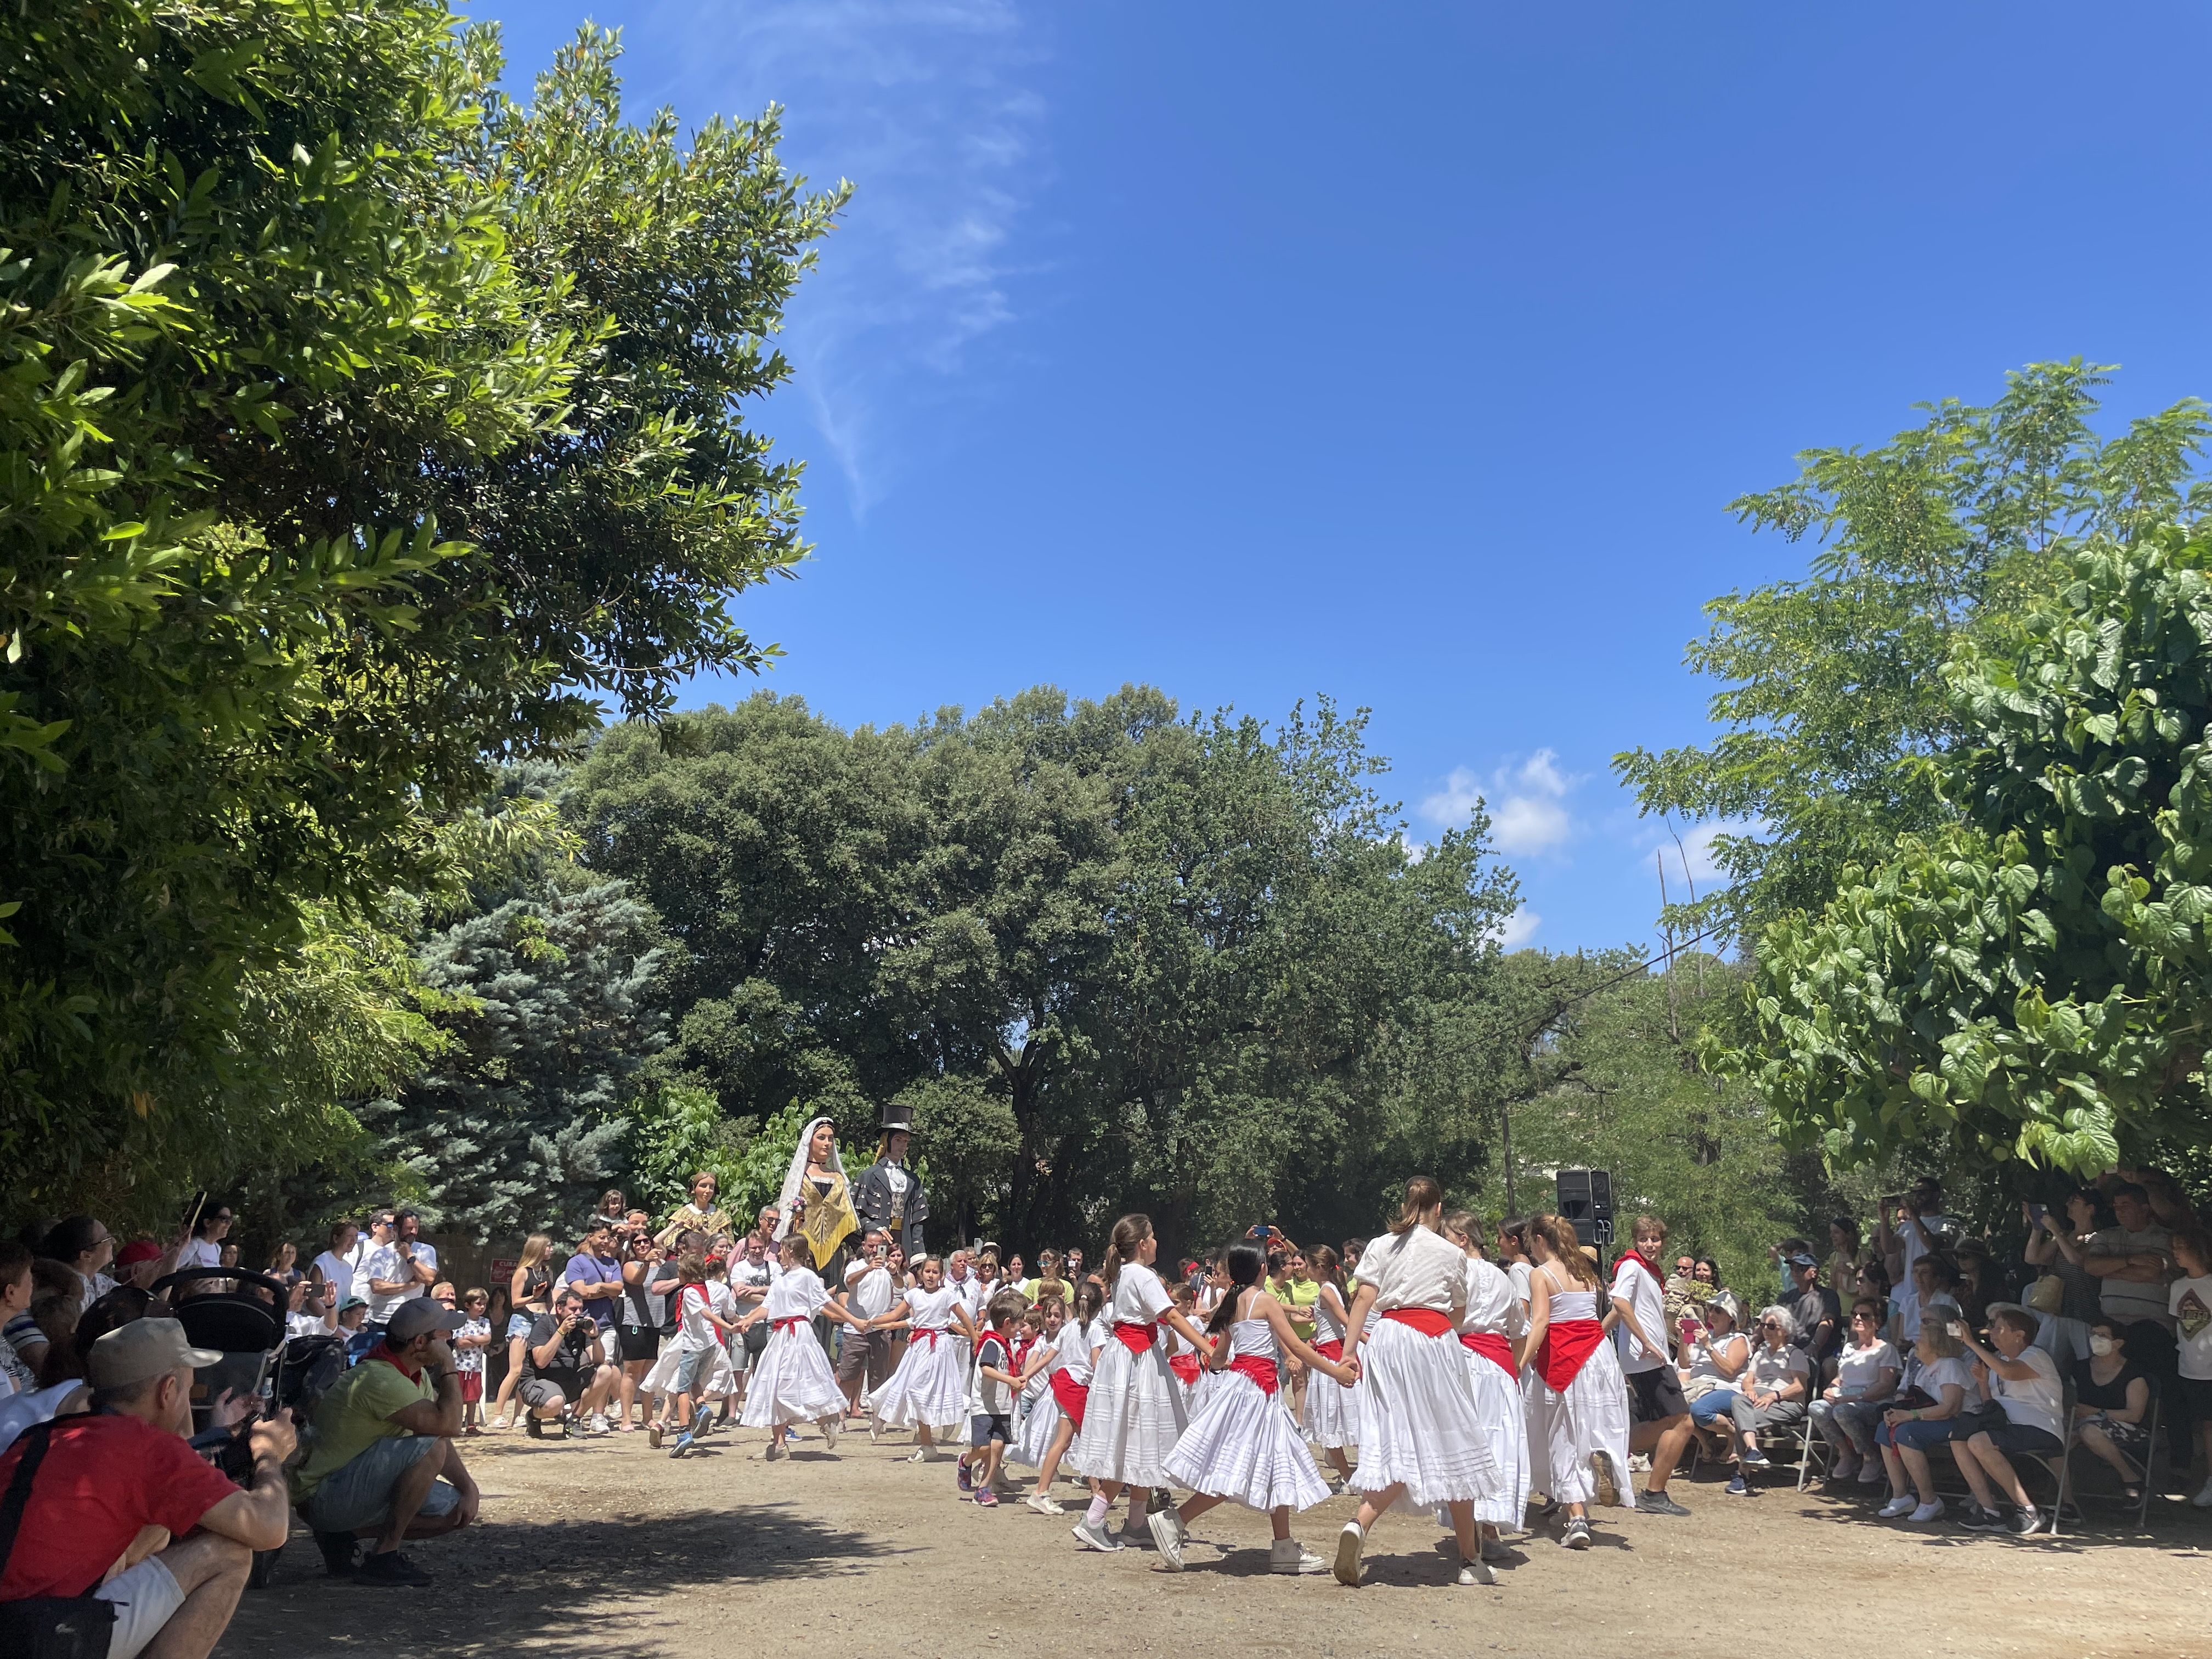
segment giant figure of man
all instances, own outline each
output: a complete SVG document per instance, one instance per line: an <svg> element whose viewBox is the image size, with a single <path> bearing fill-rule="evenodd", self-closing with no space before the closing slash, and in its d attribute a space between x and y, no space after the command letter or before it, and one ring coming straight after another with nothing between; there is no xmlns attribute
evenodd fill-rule
<svg viewBox="0 0 2212 1659"><path fill-rule="evenodd" d="M926 1187L907 1165L912 1129L911 1109L894 1103L883 1109L881 1121L883 1133L878 1160L863 1171L852 1189L855 1211L863 1230L883 1230L903 1249L910 1264L917 1264L924 1251L923 1225L929 1215Z"/></svg>

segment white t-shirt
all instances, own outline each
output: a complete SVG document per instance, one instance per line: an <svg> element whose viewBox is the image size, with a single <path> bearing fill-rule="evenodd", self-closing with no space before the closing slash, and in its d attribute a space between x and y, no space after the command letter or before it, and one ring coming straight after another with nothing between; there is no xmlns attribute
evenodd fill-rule
<svg viewBox="0 0 2212 1659"><path fill-rule="evenodd" d="M465 1373L482 1373L485 1369L486 1348L471 1346L454 1348L455 1370ZM489 1319L466 1318L456 1335L463 1337L489 1337L491 1331Z"/></svg>
<svg viewBox="0 0 2212 1659"><path fill-rule="evenodd" d="M321 1316L301 1312L287 1314L286 1319L288 1337L332 1334L335 1328Z"/></svg>
<svg viewBox="0 0 2212 1659"><path fill-rule="evenodd" d="M1745 1368L1739 1366L1733 1376L1724 1370L1715 1360L1716 1352L1723 1352L1732 1362L1742 1354L1747 1340L1739 1333L1732 1332L1723 1337L1696 1340L1686 1346L1683 1371L1685 1381L1710 1380L1722 1389L1736 1389Z"/></svg>
<svg viewBox="0 0 2212 1659"><path fill-rule="evenodd" d="M1791 1375L1809 1379L1809 1364L1802 1350L1786 1343L1778 1351L1762 1342L1755 1346L1744 1376L1745 1393L1781 1393Z"/></svg>
<svg viewBox="0 0 2212 1659"><path fill-rule="evenodd" d="M213 1268L220 1267L221 1245L212 1241L195 1237L186 1243L179 1256L177 1265L179 1270L197 1267Z"/></svg>
<svg viewBox="0 0 2212 1659"><path fill-rule="evenodd" d="M2019 1360L2033 1368L2036 1376L2027 1381L2008 1380L1991 1368L1987 1370L1992 1402L2002 1406L2009 1424L2041 1428L2055 1437L2063 1438L2063 1386L2051 1355L2031 1346L2021 1352Z"/></svg>
<svg viewBox="0 0 2212 1659"><path fill-rule="evenodd" d="M1526 1329L1526 1315L1515 1297L1512 1283L1505 1273L1482 1257L1465 1257L1465 1308L1457 1325L1462 1333L1483 1333L1516 1336ZM1334 1317L1322 1309L1322 1323L1334 1324Z"/></svg>
<svg viewBox="0 0 2212 1659"><path fill-rule="evenodd" d="M702 1282L682 1285L678 1293L679 1311L676 1343L678 1352L702 1352L716 1346L720 1339L719 1331L706 1315L714 1306L714 1299L710 1287Z"/></svg>
<svg viewBox="0 0 2212 1659"><path fill-rule="evenodd" d="M1374 1310L1378 1315L1396 1309L1426 1309L1447 1314L1455 1323L1465 1306L1467 1258L1460 1248L1426 1227L1416 1224L1401 1233L1382 1235L1370 1241L1363 1253L1354 1279L1376 1286Z"/></svg>
<svg viewBox="0 0 2212 1659"><path fill-rule="evenodd" d="M1960 1410L1972 1410L1979 1401L1980 1393L1973 1376L1972 1361L1966 1357L1942 1358L1931 1363L1919 1365L1914 1381L1938 1406L1942 1402L1944 1387L1955 1384L1963 1390Z"/></svg>
<svg viewBox="0 0 2212 1659"><path fill-rule="evenodd" d="M830 1295L814 1270L804 1267L790 1268L776 1278L765 1301L766 1317L770 1321L795 1317L812 1317L827 1304Z"/></svg>
<svg viewBox="0 0 2212 1659"><path fill-rule="evenodd" d="M2212 1379L2212 1275L2179 1279L2169 1285L2168 1310L2176 1324L2180 1376L2197 1380Z"/></svg>
<svg viewBox="0 0 2212 1659"><path fill-rule="evenodd" d="M351 1294L356 1260L351 1253L342 1256L327 1249L316 1257L311 1265L336 1291L337 1304L341 1304Z"/></svg>
<svg viewBox="0 0 2212 1659"><path fill-rule="evenodd" d="M1008 1385L984 1376L982 1367L987 1363L1002 1370L1012 1372L1012 1334L986 1330L976 1345L976 1363L970 1368L968 1408L970 1414L1007 1415L1012 1411L1013 1391Z"/></svg>
<svg viewBox="0 0 2212 1659"><path fill-rule="evenodd" d="M766 1261L757 1264L741 1259L730 1264L728 1283L731 1293L741 1313L749 1313L761 1305L774 1278ZM755 1291L760 1291L760 1295L747 1294Z"/></svg>
<svg viewBox="0 0 2212 1659"><path fill-rule="evenodd" d="M875 1318L888 1310L896 1297L892 1276L886 1266L856 1263L848 1272L846 1282L854 1312L861 1318Z"/></svg>
<svg viewBox="0 0 2212 1659"><path fill-rule="evenodd" d="M1625 1316L1614 1332L1622 1370L1629 1375L1654 1370L1670 1362L1665 1349L1666 1321L1662 1285L1635 1257L1625 1254L1618 1261L1610 1294L1614 1303L1627 1307L1644 1332L1660 1345L1656 1349L1649 1347L1630 1330Z"/></svg>
<svg viewBox="0 0 2212 1659"><path fill-rule="evenodd" d="M909 1326L915 1331L947 1329L952 1327L952 1308L960 1302L957 1292L941 1283L938 1291L931 1291L917 1288L908 1291L905 1296Z"/></svg>
<svg viewBox="0 0 2212 1659"><path fill-rule="evenodd" d="M1837 1354L1838 1376L1841 1399L1849 1400L1861 1399L1879 1384L1879 1373L1886 1368L1901 1375L1903 1368L1895 1348L1886 1340L1879 1340L1866 1349L1847 1346Z"/></svg>
<svg viewBox="0 0 2212 1659"><path fill-rule="evenodd" d="M1513 1291L1525 1315L1532 1297L1531 1285L1534 1267L1530 1261L1523 1259L1512 1261L1505 1270L1510 1281Z"/></svg>
<svg viewBox="0 0 2212 1659"><path fill-rule="evenodd" d="M1138 1262L1127 1262L1120 1267L1108 1310L1109 1329L1112 1322L1153 1323L1173 1305L1171 1295L1154 1269Z"/></svg>
<svg viewBox="0 0 2212 1659"><path fill-rule="evenodd" d="M1087 1326L1079 1327L1073 1322L1065 1326L1058 1351L1061 1364L1075 1384L1087 1387L1094 1372L1093 1355L1108 1341L1112 1340L1110 1324L1103 1314L1093 1318Z"/></svg>
<svg viewBox="0 0 2212 1659"><path fill-rule="evenodd" d="M368 1304L367 1322L378 1325L388 1323L392 1313L400 1303L416 1296L424 1287L413 1282L406 1270L398 1244L382 1245L370 1253L360 1268L362 1289ZM401 1283L407 1287L397 1291L377 1291L372 1282L380 1279L388 1283Z"/></svg>

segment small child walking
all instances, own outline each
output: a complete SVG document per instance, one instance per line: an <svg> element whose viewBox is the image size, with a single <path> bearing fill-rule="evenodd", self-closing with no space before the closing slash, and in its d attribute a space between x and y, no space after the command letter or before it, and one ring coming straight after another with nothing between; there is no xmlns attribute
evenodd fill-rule
<svg viewBox="0 0 2212 1659"><path fill-rule="evenodd" d="M455 1335L453 1344L463 1405L463 1434L472 1437L482 1435L484 1414L483 1407L485 1355L491 1340L488 1291L471 1287L463 1299L464 1322Z"/></svg>
<svg viewBox="0 0 2212 1659"><path fill-rule="evenodd" d="M678 1324L676 1343L679 1357L671 1388L679 1435L670 1454L673 1459L686 1456L695 1443L696 1430L692 1419L697 1400L706 1390L714 1361L720 1356L721 1338L736 1327L717 1308L707 1285L705 1267L699 1255L686 1253L678 1260Z"/></svg>
<svg viewBox="0 0 2212 1659"><path fill-rule="evenodd" d="M979 1507L997 1507L999 1501L996 1486L1011 1436L1013 1399L1023 1381L1012 1361L1013 1333L1024 1309L1018 1293L1002 1291L984 1310L989 1326L978 1338L968 1402L971 1447L960 1456L957 1483L963 1493L971 1492Z"/></svg>

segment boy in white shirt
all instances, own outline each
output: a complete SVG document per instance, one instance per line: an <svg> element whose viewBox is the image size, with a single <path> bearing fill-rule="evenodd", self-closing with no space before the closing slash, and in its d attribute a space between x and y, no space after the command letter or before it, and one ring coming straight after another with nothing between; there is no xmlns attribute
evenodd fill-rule
<svg viewBox="0 0 2212 1659"><path fill-rule="evenodd" d="M1022 1380L1012 1370L1013 1329L1024 1310L1018 1293L1003 1292L987 1309L989 1326L977 1340L969 1397L971 1446L959 1458L958 1484L964 1492L971 1488L978 1506L997 1507L996 1485L1006 1449L1011 1439L1013 1402Z"/></svg>

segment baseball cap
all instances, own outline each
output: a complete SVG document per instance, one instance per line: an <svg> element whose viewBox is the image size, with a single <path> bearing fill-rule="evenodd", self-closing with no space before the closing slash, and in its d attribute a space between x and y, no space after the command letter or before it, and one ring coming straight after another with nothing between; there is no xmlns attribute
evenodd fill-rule
<svg viewBox="0 0 2212 1659"><path fill-rule="evenodd" d="M160 1245L150 1238L138 1238L123 1247L115 1258L116 1266L126 1267L144 1261L157 1260L162 1253Z"/></svg>
<svg viewBox="0 0 2212 1659"><path fill-rule="evenodd" d="M404 1345L430 1331L457 1332L465 1322L465 1316L456 1310L449 1310L428 1297L403 1301L386 1323L386 1341Z"/></svg>
<svg viewBox="0 0 2212 1659"><path fill-rule="evenodd" d="M368 1305L365 1298L356 1296L348 1296L340 1304L337 1311L341 1314L357 1307L364 1308Z"/></svg>
<svg viewBox="0 0 2212 1659"><path fill-rule="evenodd" d="M187 1367L197 1369L213 1365L223 1358L222 1352L193 1347L187 1342L182 1325L175 1320L148 1317L128 1322L94 1340L86 1358L87 1381L96 1389L124 1388Z"/></svg>

